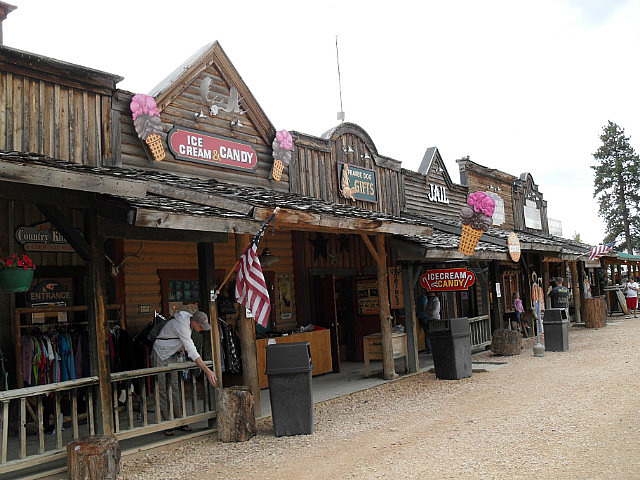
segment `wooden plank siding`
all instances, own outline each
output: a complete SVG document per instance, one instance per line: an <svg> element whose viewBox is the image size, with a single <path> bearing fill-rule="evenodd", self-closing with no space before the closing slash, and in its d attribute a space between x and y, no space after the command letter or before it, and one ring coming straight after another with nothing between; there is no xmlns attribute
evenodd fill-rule
<svg viewBox="0 0 640 480"><path fill-rule="evenodd" d="M461 166L461 176L466 176L466 182L470 193L478 191L486 192L489 186L491 192L498 194L504 203L505 221L502 225L496 225L494 226L506 230L511 230L518 229L514 216L514 210L513 187L517 177L497 170L485 167L470 161L459 162Z"/></svg>
<svg viewBox="0 0 640 480"><path fill-rule="evenodd" d="M388 165L400 165L394 160L387 159L383 162L365 132L353 124L344 124L345 128L337 127L335 134L328 138L313 137L297 132L291 132L294 139L293 158L289 168L290 192L321 199L329 202L352 205L366 210L383 212L400 216L401 207L400 168L388 168ZM342 162L355 166L370 169L376 173L378 203L348 200L340 195L340 180L338 174L338 165Z"/></svg>
<svg viewBox="0 0 640 480"><path fill-rule="evenodd" d="M139 258L133 258L124 264L123 273L117 280L124 283L124 294L126 298L125 316L127 327L132 334L138 331L152 319L153 310L162 311L162 297L161 286L158 269L198 269L197 244L154 241L145 241ZM293 293L295 286L293 271L292 245L291 232L267 232L257 248L259 253L268 246L274 256L279 257L279 261L265 268L264 272L275 272L274 298L275 316L278 329L288 329L297 327L295 308L295 298L291 295L292 307L292 318L284 320L280 317L278 274L289 273L290 288ZM237 259L235 252L235 237L231 235L227 243L216 244L214 249L216 269L227 271L234 266ZM119 249L120 257L114 261L118 262L127 255L134 255L140 247L142 241L123 240ZM150 313L142 314L138 312L138 304L150 305ZM235 275L228 282L230 288L234 289Z"/></svg>
<svg viewBox="0 0 640 480"><path fill-rule="evenodd" d="M170 102L161 110L161 117L163 130L162 134L166 157L162 162L156 162L147 155L146 147L136 134L129 105L133 94L129 92L118 92L117 99L114 103L114 109L120 113L121 160L123 166L137 168L164 170L177 174L212 177L224 182L256 185L284 191L288 191L288 171L285 169L281 183L269 179L273 163L271 144L264 140L248 114L238 115L220 110L216 116L209 115L209 106L202 101L199 91L200 83L207 75L212 77L212 90L228 95L230 86L226 84L215 65L210 64ZM257 168L252 173L212 165L207 165L176 159L171 153L167 144L167 134L174 126L187 128L233 140L250 143L258 155ZM230 123L237 115L243 126L231 128ZM204 118L196 118L196 113L202 112L206 114Z"/></svg>
<svg viewBox="0 0 640 480"><path fill-rule="evenodd" d="M418 214L429 214L448 217L458 218L461 206L466 204L468 188L463 186L454 184L447 185L443 172L433 173L430 175L423 175L419 173L403 170L403 185L404 201L403 210L409 213ZM438 185L445 186L449 204L441 203L429 200L430 187L429 187L430 182Z"/></svg>
<svg viewBox="0 0 640 480"><path fill-rule="evenodd" d="M98 165L106 163L111 153L111 137L111 99L110 95L72 87L2 70L0 74L0 149L22 151L42 154L58 159L86 165Z"/></svg>

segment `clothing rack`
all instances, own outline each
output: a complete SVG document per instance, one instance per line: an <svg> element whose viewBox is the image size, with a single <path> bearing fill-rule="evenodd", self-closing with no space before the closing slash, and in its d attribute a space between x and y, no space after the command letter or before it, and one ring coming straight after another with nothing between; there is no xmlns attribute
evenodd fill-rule
<svg viewBox="0 0 640 480"><path fill-rule="evenodd" d="M28 315L34 313L51 312L55 313L64 312L84 312L88 310L87 305L69 306L52 305L48 306L28 307L16 308L13 310L15 350L16 376L16 380L17 388L24 388L24 382L23 373L21 368L23 351L22 346L22 328L43 328L48 325L55 326L60 326L88 324L88 322L73 322L50 324L22 324L21 319L23 315ZM117 322L124 330L125 326L123 311L124 312L123 305L117 304L110 304L105 307L107 311L117 311Z"/></svg>

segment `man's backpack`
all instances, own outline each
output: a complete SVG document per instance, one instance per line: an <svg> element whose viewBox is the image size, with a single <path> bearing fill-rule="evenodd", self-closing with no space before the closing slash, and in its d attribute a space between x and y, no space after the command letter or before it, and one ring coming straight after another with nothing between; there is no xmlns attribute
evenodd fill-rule
<svg viewBox="0 0 640 480"><path fill-rule="evenodd" d="M168 319L156 312L154 314L154 319L150 322L140 331L133 338L134 343L141 343L151 349L154 342L162 329L171 318Z"/></svg>

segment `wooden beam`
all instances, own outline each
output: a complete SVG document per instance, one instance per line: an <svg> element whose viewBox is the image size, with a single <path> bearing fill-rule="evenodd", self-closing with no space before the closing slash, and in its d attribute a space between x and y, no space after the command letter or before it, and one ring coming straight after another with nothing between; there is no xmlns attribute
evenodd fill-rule
<svg viewBox="0 0 640 480"><path fill-rule="evenodd" d="M240 311L238 319L241 349L243 376L243 382L245 386L249 387L253 395L254 403L254 411L256 416L261 416L261 405L259 377L257 358L257 349L255 333L255 322L253 318L247 318L246 314L246 310L243 305L237 304ZM239 258L252 238L250 235L235 235L235 248L236 258Z"/></svg>
<svg viewBox="0 0 640 480"><path fill-rule="evenodd" d="M152 181L147 183L147 192L154 194L198 204L207 205L228 210L237 213L247 215L253 210L253 206L235 199L212 194L199 192L189 189L185 189L174 186Z"/></svg>
<svg viewBox="0 0 640 480"><path fill-rule="evenodd" d="M48 187L10 182L0 181L0 197L10 200L14 200L29 203L54 204L60 208L66 207L80 209L87 209L92 207L95 198L95 194L68 190L62 190L52 187Z"/></svg>
<svg viewBox="0 0 640 480"><path fill-rule="evenodd" d="M418 269L414 269L412 265L404 265L402 269L402 279L404 292L405 330L407 338L407 347L409 372L414 373L419 372L418 342L417 333L417 324L415 308L415 300L414 289L418 275Z"/></svg>
<svg viewBox="0 0 640 480"><path fill-rule="evenodd" d="M138 198L144 198L146 194L145 182L134 180L128 180L123 178L54 167L38 164L19 163L10 161L3 161L0 157L0 176L4 181L28 185L36 185L48 187L53 185L60 189L107 194L111 195Z"/></svg>
<svg viewBox="0 0 640 480"><path fill-rule="evenodd" d="M114 430L112 391L110 372L110 352L107 333L106 298L104 248L104 239L97 234L97 217L95 212L87 211L85 215L85 229L92 251L87 267L88 273L85 277L85 290L87 296L89 340L90 344L90 360L91 374L99 378L97 403L96 408L96 434L107 436L113 436Z"/></svg>
<svg viewBox="0 0 640 480"><path fill-rule="evenodd" d="M378 285L379 305L379 314L381 326L381 334L383 361L383 375L384 379L391 379L396 376L394 363L392 342L391 321L389 298L388 273L386 262L385 237L382 234L375 237L376 243L377 256L380 261L376 263Z"/></svg>
<svg viewBox="0 0 640 480"><path fill-rule="evenodd" d="M323 213L305 211L286 208L280 208L278 215L274 219L274 228L281 230L293 230L338 233L358 233L364 231L370 233L384 233L414 236L431 236L433 229L429 226L419 225L369 218L359 218L347 216L340 216ZM273 208L257 207L253 216L257 220L265 221L272 214Z"/></svg>
<svg viewBox="0 0 640 480"><path fill-rule="evenodd" d="M78 254L86 261L90 261L93 253L92 248L73 225L57 207L53 205L37 204L37 207L54 226L65 238Z"/></svg>
<svg viewBox="0 0 640 480"><path fill-rule="evenodd" d="M259 230L263 223L241 218L231 218L202 216L168 212L142 208L137 210L136 221L135 225L138 227L146 227L171 229L218 232L226 232L240 234L252 234Z"/></svg>
<svg viewBox="0 0 640 480"><path fill-rule="evenodd" d="M360 236L364 242L374 259L378 264L383 262L383 257L380 256L380 254L373 245L369 238L367 234L361 232Z"/></svg>
<svg viewBox="0 0 640 480"><path fill-rule="evenodd" d="M220 243L224 244L228 242L228 234L225 232L217 232L185 230L143 227L113 222L103 218L99 224L100 234L106 238L137 240L146 240L176 242L203 242Z"/></svg>

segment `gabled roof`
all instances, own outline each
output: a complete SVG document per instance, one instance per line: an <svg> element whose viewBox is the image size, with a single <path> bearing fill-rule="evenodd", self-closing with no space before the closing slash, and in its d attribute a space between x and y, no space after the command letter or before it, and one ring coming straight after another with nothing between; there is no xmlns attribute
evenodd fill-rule
<svg viewBox="0 0 640 480"><path fill-rule="evenodd" d="M215 66L221 74L224 81L230 86L234 86L242 99L242 104L247 116L252 122L266 144L270 144L275 134L275 128L226 54L219 43L215 41L202 47L191 56L182 64L151 90L149 94L155 98L159 111L162 112L164 108L174 100L204 71L211 65Z"/></svg>
<svg viewBox="0 0 640 480"><path fill-rule="evenodd" d="M446 184L450 189L454 184L450 176L437 147L436 146L427 148L420 166L417 172L423 175L428 176L432 168L436 165L442 169L442 174Z"/></svg>

